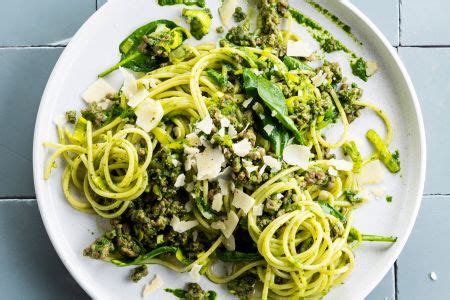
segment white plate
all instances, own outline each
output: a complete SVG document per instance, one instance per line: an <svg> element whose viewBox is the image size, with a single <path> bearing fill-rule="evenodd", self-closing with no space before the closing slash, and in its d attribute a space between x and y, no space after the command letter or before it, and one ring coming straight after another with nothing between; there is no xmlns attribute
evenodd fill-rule
<svg viewBox="0 0 450 300"><path fill-rule="evenodd" d="M90 18L77 33L61 56L50 77L42 99L36 123L34 141L34 180L40 211L49 236L62 261L74 277L90 296L99 299L139 299L143 282L150 280L151 275L139 284L131 283L128 279L129 269L116 267L110 264L82 257L82 251L101 230L96 217L77 212L66 203L60 185L61 168L56 169L48 182L43 180L44 165L50 153L41 146L44 141L56 141L56 132L52 119L70 109L80 109L83 105L79 94L95 80L97 74L118 60L118 45L133 29L152 20L163 18L178 20L182 6L158 7L155 0L111 0ZM376 60L380 68L378 73L366 83L352 77L346 60L342 64L345 74L352 80L356 80L365 90L364 99L378 104L393 119L394 137L392 145L400 150L402 169L400 177L385 173L385 187L394 200L389 204L384 200L374 200L355 211L356 226L363 232L399 236L398 241L392 245L365 243L356 252L356 268L344 284L333 289L327 299L360 299L366 296L380 281L392 265L402 249L412 229L420 204L425 172L425 142L423 122L417 98L410 80L394 49L372 23L349 2L329 0L321 2L352 27L355 33L364 43L364 48L357 46L344 33L302 1L291 0L291 4L318 20L338 38L364 57ZM382 123L369 111L364 111L363 116L351 125L352 135L357 136L365 143L364 132L371 127L383 132ZM189 279L188 274L178 274L157 266L150 266L150 274L160 273L165 283L163 287L182 287ZM220 299L230 297L223 288L216 286L203 277L201 286L219 291ZM209 6L215 14L218 1L209 1ZM166 298L170 295L161 290L158 298ZM342 55L333 55L337 60L342 60ZM364 151L368 151L368 145L364 144ZM216 13L214 20L217 24L218 18Z"/></svg>

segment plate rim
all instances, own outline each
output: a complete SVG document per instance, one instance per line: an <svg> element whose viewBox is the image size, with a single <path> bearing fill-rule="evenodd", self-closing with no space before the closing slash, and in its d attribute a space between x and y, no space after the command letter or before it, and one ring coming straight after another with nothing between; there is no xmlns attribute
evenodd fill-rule
<svg viewBox="0 0 450 300"><path fill-rule="evenodd" d="M36 119L33 140L33 174L36 197L40 214L45 228L51 242L59 257L70 274L89 296L93 298L97 296L96 289L94 285L87 282L82 276L81 272L73 266L65 253L63 243L57 238L56 229L52 225L46 211L41 203L45 195L38 181L39 176L42 176L42 170L38 166L38 152L42 146L38 141L39 132L43 117L43 109L51 99L51 93L58 84L58 80L56 76L65 66L64 62L68 60L68 57L77 41L81 40L89 31L90 25L96 22L97 16L103 14L105 7L109 7L114 2L120 0L110 0L89 17L86 21L75 34L60 56L55 65L48 80L41 99ZM376 279L371 281L370 285L365 290L364 298L377 286L398 258L404 247L410 235L417 218L422 199L424 187L426 170L426 141L424 121L418 97L410 77L406 69L397 52L384 35L372 21L367 16L348 0L338 0L337 2L344 7L347 12L352 14L366 25L377 37L381 41L382 45L394 61L406 84L415 116L414 124L417 121L419 145L421 149L418 149L420 158L419 167L418 185L412 213L405 228L405 233L401 240L396 242L400 244L396 249L393 255L390 256L389 262L382 266L382 272L380 272Z"/></svg>

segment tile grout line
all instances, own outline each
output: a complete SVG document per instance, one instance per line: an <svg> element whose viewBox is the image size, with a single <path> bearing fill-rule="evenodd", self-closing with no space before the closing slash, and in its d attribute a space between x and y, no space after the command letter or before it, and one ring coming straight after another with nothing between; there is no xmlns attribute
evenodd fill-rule
<svg viewBox="0 0 450 300"><path fill-rule="evenodd" d="M0 46L0 49L32 49L53 48L64 48L67 46L65 45L29 45L25 46Z"/></svg>
<svg viewBox="0 0 450 300"><path fill-rule="evenodd" d="M394 264L394 286L395 290L394 299L397 300L399 299L398 279L398 264L397 259Z"/></svg>
<svg viewBox="0 0 450 300"><path fill-rule="evenodd" d="M402 46L402 19L401 14L402 0L399 0L399 4L398 11L399 15L398 19L399 23L398 24L399 28L398 32L399 46Z"/></svg>

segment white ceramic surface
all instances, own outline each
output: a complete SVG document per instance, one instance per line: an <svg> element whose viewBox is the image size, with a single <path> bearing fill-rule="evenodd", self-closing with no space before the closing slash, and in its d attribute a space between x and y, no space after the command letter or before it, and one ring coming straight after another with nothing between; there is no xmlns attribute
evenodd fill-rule
<svg viewBox="0 0 450 300"><path fill-rule="evenodd" d="M81 252L101 230L97 217L76 212L65 201L60 185L61 167L54 170L50 180L43 181L44 165L50 153L42 147L43 141L56 141L56 132L52 119L70 109L80 109L83 105L80 95L88 85L94 81L97 74L117 61L119 42L135 28L152 20L163 18L181 21L180 14L182 6L158 7L156 1L142 0L111 0L90 18L77 33L61 56L49 80L42 99L35 127L33 162L35 187L42 219L53 244L66 267L91 297L98 299L139 299L143 284L156 273L160 274L165 282L164 287L177 288L189 281L189 275L175 273L158 266L150 266L150 276L138 284L132 283L128 280L129 269L115 266L83 257ZM341 61L345 76L364 87L364 100L378 104L393 120L394 136L392 145L400 150L402 167L401 175L394 176L386 172L384 182L388 194L393 195L394 201L388 204L385 200L372 200L354 213L355 224L362 232L398 236L398 241L392 245L365 243L356 252L356 268L344 284L333 289L326 299L362 299L378 284L400 253L412 229L420 204L425 172L425 139L421 112L413 86L396 52L378 30L363 14L347 1L320 1L352 27L355 33L364 42L364 47L359 47L341 31L325 18L303 2L291 0L291 4L317 20L357 53L378 62L379 71L367 84L352 76L347 62L342 54L333 54L328 58ZM351 124L351 134L362 142L363 153L369 153L369 145L365 142L364 133L371 127L383 133L382 124L372 112L365 110L361 118ZM224 288L214 285L204 277L200 283L204 288L218 290L221 299L231 298ZM214 20L218 23L217 9L218 1L207 1L214 14ZM165 299L171 296L160 289L153 299ZM329 134L334 135L340 130L337 124ZM113 74L110 79L118 83L117 76ZM305 33L295 24L295 31ZM216 38L214 33L207 37L212 40Z"/></svg>

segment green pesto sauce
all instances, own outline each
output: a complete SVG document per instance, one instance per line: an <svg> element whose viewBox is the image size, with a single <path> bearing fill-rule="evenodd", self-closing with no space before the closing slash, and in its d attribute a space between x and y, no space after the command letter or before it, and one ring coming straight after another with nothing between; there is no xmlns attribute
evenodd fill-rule
<svg viewBox="0 0 450 300"><path fill-rule="evenodd" d="M339 40L334 37L329 31L322 27L319 23L295 9L289 7L289 11L291 15L300 25L305 27L306 29L312 36L320 45L321 49L327 53L331 53L337 51L342 51L346 53L350 56L350 64L352 71L353 75L358 77L364 81L367 81L368 77L366 71L367 63L363 57L359 57Z"/></svg>
<svg viewBox="0 0 450 300"><path fill-rule="evenodd" d="M186 292L185 290L180 288L176 289L174 289L166 288L165 291L172 294L176 297L180 299L186 299ZM207 292L206 293L204 300L216 300L217 298L217 294L215 291L211 290Z"/></svg>
<svg viewBox="0 0 450 300"><path fill-rule="evenodd" d="M352 30L350 26L342 21L338 17L328 10L317 3L311 0L306 0L306 2L327 18L337 26L343 30L345 32L356 42L362 46L362 42L352 33Z"/></svg>

